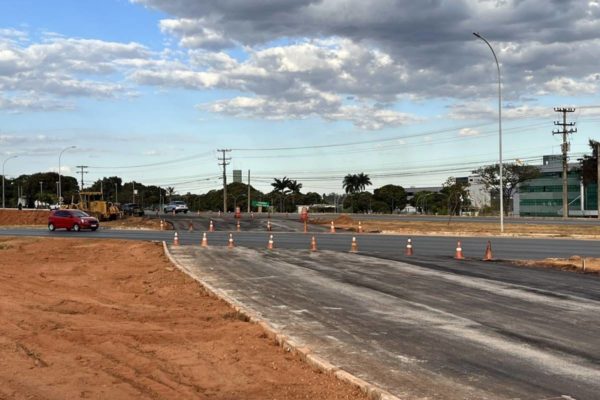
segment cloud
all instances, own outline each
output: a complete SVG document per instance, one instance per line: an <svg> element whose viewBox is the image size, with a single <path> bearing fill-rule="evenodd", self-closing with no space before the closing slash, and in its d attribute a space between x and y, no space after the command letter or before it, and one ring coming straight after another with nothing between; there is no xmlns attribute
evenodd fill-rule
<svg viewBox="0 0 600 400"><path fill-rule="evenodd" d="M75 103L71 98L77 97L110 98L129 95L133 90L126 84L113 81L120 74L125 79L123 73L128 65L133 65L136 60L146 59L152 55L145 47L135 43L119 43L96 40L63 38L59 36L46 35L43 43L28 44L20 43L5 38L6 34L0 36L0 91L11 94L0 97L0 109L11 111L49 111L73 109ZM23 32L13 32L13 36L21 37Z"/></svg>
<svg viewBox="0 0 600 400"><path fill-rule="evenodd" d="M472 36L471 32L480 31L494 46L501 64L506 98L513 100L527 94L543 94L555 90L561 93L579 90L598 91L596 84L581 82L589 75L598 72L597 67L600 63L600 8L597 1L553 1L549 7L546 0L529 0L431 1L426 4L409 0L276 0L271 1L259 0L132 0L133 2L158 9L173 16L160 22L162 31L177 38L183 47L213 51L234 48L256 49L277 42L315 41L332 38L339 38L352 42L359 51L347 54L348 59L357 60L357 67L366 67L360 60L361 55L375 50L384 54L389 64L404 73L386 76L389 86L376 86L370 91L388 98L400 97L415 98L493 98L493 86L496 79L494 62L486 45ZM378 84L378 75L365 73L360 76L366 88L371 83Z"/></svg>
<svg viewBox="0 0 600 400"><path fill-rule="evenodd" d="M458 136L463 137L468 137L477 136L480 134L479 130L471 128L463 128L459 130L459 132Z"/></svg>

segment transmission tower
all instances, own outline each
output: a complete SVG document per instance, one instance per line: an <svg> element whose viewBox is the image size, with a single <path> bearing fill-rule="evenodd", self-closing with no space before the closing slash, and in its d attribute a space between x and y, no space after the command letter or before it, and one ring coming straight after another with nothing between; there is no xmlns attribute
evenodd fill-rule
<svg viewBox="0 0 600 400"><path fill-rule="evenodd" d="M562 113L562 121L554 121L554 126L559 126L562 128L553 130L552 134L561 134L563 137L563 142L561 147L562 151L562 165L563 169L562 176L562 187L563 220L568 218L568 159L569 143L567 139L568 135L577 132L577 129L571 127L575 126L575 122L567 122L567 113L571 113L575 111L575 108L567 107L562 107L560 108L554 108L555 113L556 112Z"/></svg>

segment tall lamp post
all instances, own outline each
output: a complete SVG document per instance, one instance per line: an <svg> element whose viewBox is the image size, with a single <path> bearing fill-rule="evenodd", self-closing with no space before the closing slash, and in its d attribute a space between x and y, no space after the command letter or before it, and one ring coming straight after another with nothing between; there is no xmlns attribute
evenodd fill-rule
<svg viewBox="0 0 600 400"><path fill-rule="evenodd" d="M499 63L496 55L492 47L488 41L482 36L479 33L475 32L473 34L478 38L485 42L490 49L493 55L494 59L496 63L498 76L498 114L499 136L499 185L500 207L500 230L502 234L504 231L504 213L503 200L504 196L503 189L503 171L502 148L502 128L501 105L501 101L502 97L501 92L501 75Z"/></svg>
<svg viewBox="0 0 600 400"><path fill-rule="evenodd" d="M59 159L58 178L59 178L58 185L58 203L62 205L62 194L61 173L61 158L63 153L68 150L76 148L77 147L73 145L63 149L60 153L59 155Z"/></svg>
<svg viewBox="0 0 600 400"><path fill-rule="evenodd" d="M2 167L2 207L4 210L5 206L5 174L4 169L5 171L5 165L8 160L13 159L19 157L16 155L6 158L3 162Z"/></svg>

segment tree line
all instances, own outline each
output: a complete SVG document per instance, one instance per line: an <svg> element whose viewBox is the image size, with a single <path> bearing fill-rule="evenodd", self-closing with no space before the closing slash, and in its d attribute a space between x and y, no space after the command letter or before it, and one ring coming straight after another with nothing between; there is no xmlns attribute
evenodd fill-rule
<svg viewBox="0 0 600 400"><path fill-rule="evenodd" d="M271 192L262 192L250 186L250 201L268 202L274 211L285 212L296 212L298 205L324 204L331 206L322 210L362 213L368 212L381 213L401 212L408 205L413 206L416 212L438 214L457 214L472 207L467 185L450 176L438 192L419 191L409 200L405 189L399 185L390 184L374 189L372 193L365 190L373 184L368 174L362 172L355 174L346 174L341 184L345 194L321 194L314 192L302 193L303 184L286 176L273 179ZM101 178L84 189L88 191L102 192L105 200L115 203L137 203L146 208L158 209L161 205L173 200L184 200L192 210L202 210L223 211L223 189L213 190L203 194L177 193L173 187L165 188L133 181L123 182L119 176ZM26 207L33 207L38 202L53 204L58 202L57 188L58 174L54 172L47 172L20 176L13 179L6 179L5 196L7 207L16 207L19 197ZM540 175L538 167L507 163L503 169L503 184L505 207L506 211L511 196L517 189L519 185ZM234 211L237 206L243 211L248 209L248 185L236 182L227 185L227 211ZM473 173L480 175L487 189L492 195L492 210L494 199L499 199L499 164L492 164L473 171ZM79 184L74 177L61 175L62 192L65 203L78 202ZM251 204L253 210L258 209Z"/></svg>

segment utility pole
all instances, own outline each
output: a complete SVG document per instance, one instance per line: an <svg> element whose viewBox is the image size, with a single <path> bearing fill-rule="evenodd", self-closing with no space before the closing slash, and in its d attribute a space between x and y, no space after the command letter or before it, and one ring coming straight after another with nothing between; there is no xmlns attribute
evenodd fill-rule
<svg viewBox="0 0 600 400"><path fill-rule="evenodd" d="M75 167L80 169L81 179L81 186L80 190L83 190L84 186L84 174L87 174L88 172L84 170L88 168L88 166L83 166L83 165L81 166L77 166Z"/></svg>
<svg viewBox="0 0 600 400"><path fill-rule="evenodd" d="M220 149L216 151L222 152L222 156L223 157L219 158L220 163L218 164L223 166L223 212L226 213L227 211L227 184L226 171L226 167L231 159L226 157L226 153L231 151L231 149Z"/></svg>
<svg viewBox="0 0 600 400"><path fill-rule="evenodd" d="M248 170L248 186L247 205L247 212L250 213L251 211L251 198L250 179L250 170Z"/></svg>
<svg viewBox="0 0 600 400"><path fill-rule="evenodd" d="M561 108L554 108L554 111L564 114L562 122L558 121L554 121L554 125L562 127L562 130L557 129L552 132L554 134L560 134L563 136L562 151L562 156L563 170L562 174L563 184L562 193L563 215L563 220L568 218L568 160L569 143L567 140L567 135L578 132L576 128L569 128L574 126L576 122L567 122L566 118L567 114L575 111L575 108L567 107L563 107Z"/></svg>

